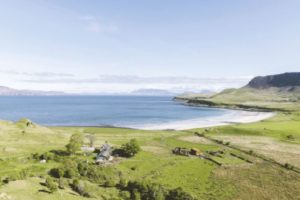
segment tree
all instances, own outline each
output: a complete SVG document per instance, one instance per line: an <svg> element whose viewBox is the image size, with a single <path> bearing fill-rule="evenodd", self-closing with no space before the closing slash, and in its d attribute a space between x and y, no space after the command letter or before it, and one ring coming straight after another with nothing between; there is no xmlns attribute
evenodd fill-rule
<svg viewBox="0 0 300 200"><path fill-rule="evenodd" d="M57 185L54 181L53 178L49 177L47 177L46 180L45 184L46 186L50 191L52 193L56 191L57 191L58 186Z"/></svg>
<svg viewBox="0 0 300 200"><path fill-rule="evenodd" d="M96 139L95 135L94 134L90 134L86 136L89 141L90 148L91 147L93 147L95 143Z"/></svg>
<svg viewBox="0 0 300 200"><path fill-rule="evenodd" d="M83 144L83 138L82 134L78 133L76 133L72 135L69 142L66 146L68 153L73 154L75 154L77 150L78 151L79 151Z"/></svg>
<svg viewBox="0 0 300 200"><path fill-rule="evenodd" d="M128 143L124 144L121 146L121 150L123 151L124 156L128 157L132 157L140 151L141 149L136 139L131 139Z"/></svg>

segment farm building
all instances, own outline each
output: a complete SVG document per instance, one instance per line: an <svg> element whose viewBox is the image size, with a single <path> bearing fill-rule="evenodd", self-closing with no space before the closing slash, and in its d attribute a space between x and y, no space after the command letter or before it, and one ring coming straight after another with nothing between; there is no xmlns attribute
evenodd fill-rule
<svg viewBox="0 0 300 200"><path fill-rule="evenodd" d="M111 161L113 159L112 154L112 148L106 141L105 145L104 143L100 149L100 153L97 155L96 162L97 163L101 163L107 161Z"/></svg>

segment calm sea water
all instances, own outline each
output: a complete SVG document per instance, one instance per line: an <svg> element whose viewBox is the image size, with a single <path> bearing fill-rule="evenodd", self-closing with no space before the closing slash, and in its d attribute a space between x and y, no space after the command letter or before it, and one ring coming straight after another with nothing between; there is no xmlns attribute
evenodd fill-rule
<svg viewBox="0 0 300 200"><path fill-rule="evenodd" d="M112 126L133 127L141 127L146 124L157 125L178 121L221 116L226 114L226 110L211 108L186 106L178 102L173 101L171 97L155 97L127 96L65 96L39 97L35 96L33 97L0 97L0 119L16 121L22 118L28 118L37 123L45 125L70 126L70 125L79 126L104 126L108 125Z"/></svg>

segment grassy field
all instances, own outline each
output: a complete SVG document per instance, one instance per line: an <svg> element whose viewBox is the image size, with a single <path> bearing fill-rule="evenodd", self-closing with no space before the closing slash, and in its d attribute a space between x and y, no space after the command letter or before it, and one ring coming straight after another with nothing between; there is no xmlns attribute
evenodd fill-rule
<svg viewBox="0 0 300 200"><path fill-rule="evenodd" d="M293 112L296 110L300 111L300 87L294 87L292 91L286 88L280 88L272 87L264 89L256 89L248 87L245 87L237 89L227 89L219 93L213 95L207 96L198 95L188 96L180 96L175 98L185 100L191 103L196 104L200 104L218 107L241 109L258 110L264 110L289 111Z"/></svg>
<svg viewBox="0 0 300 200"><path fill-rule="evenodd" d="M299 114L279 114L271 119L256 123L217 127L206 129L196 129L185 131L146 131L129 129L113 128L78 127L44 127L34 124L29 127L25 126L26 120L15 123L2 121L0 125L0 133L1 137L0 146L0 176L2 180L11 176L11 181L7 184L3 183L0 189L0 199L85 199L67 187L51 194L48 193L47 189L43 184L49 170L54 167L59 166L59 162L51 161L43 163L30 159L31 153L41 153L53 150L64 150L72 133L93 134L96 138L96 147L107 141L115 147L117 147L133 138L137 139L143 150L132 158L118 158L113 165L109 166L119 171L126 179L131 180L147 181L160 184L168 188L175 188L180 187L197 199L299 199L300 174L251 156L217 143L200 138L193 132L203 132L210 137L226 141L243 149L252 150L281 162L289 163L299 167L300 119ZM224 165L218 166L207 160L194 157L188 157L173 155L170 151L175 147L198 148L203 152L221 150L227 152L221 157L213 157ZM88 189L95 199L120 199L119 192L116 188L103 187L87 181ZM248 163L231 155L232 152L252 161L252 163ZM20 176L25 172L30 175L24 177Z"/></svg>

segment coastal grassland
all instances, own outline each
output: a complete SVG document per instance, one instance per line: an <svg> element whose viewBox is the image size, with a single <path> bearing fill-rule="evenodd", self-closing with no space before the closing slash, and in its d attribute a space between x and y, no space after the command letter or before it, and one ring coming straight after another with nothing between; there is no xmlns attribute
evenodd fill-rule
<svg viewBox="0 0 300 200"><path fill-rule="evenodd" d="M237 199L297 199L299 195L299 189L300 179L297 173L269 163L224 145L198 138L193 132L204 132L211 137L230 142L235 145L261 153L267 151L256 146L266 146L266 142L272 141L272 145L281 150L281 157L286 158L288 162L296 165L291 158L300 152L292 152L294 145L298 146L300 133L299 122L300 118L298 113L287 114L281 113L274 118L255 123L215 127L207 129L196 129L185 131L147 131L122 128L78 127L44 127L34 124L27 127L26 120L16 123L1 121L0 126L1 139L0 144L1 153L0 168L0 177L2 181L10 177L9 183L0 185L0 196L7 196L13 199L30 199L34 200L53 199L87 199L72 190L68 185L72 180L67 179L66 187L50 194L43 184L49 170L61 165L60 161L51 160L46 163L31 159L31 154L48 152L52 150L64 150L72 133L81 133L86 136L92 134L95 138L95 146L101 146L106 140L116 148L134 138L141 145L142 151L132 158L118 158L110 167L119 172L126 180L145 181L159 184L171 189L179 187L198 199L214 199L218 200ZM223 166L219 166L207 160L194 157L177 156L171 153L174 147L197 148L202 152L221 150L225 152L221 157L212 156L213 159L223 164ZM93 195L91 199L118 199L120 191L114 187L105 187L82 179L88 187L88 192ZM231 155L231 152L252 162L251 164ZM85 159L93 162L93 155ZM90 142L85 137L85 143ZM272 157L269 153L264 155ZM247 146L248 143L255 146ZM244 141L249 141L246 145ZM277 151L274 155L279 155ZM80 158L85 158L81 154Z"/></svg>
<svg viewBox="0 0 300 200"><path fill-rule="evenodd" d="M257 110L264 110L285 111L289 111L293 112L296 111L300 111L300 87L296 87L292 90L288 90L287 88L278 88L274 87L263 89L256 89L249 87L245 87L237 89L227 89L219 93L212 95L208 97L204 97L200 95L186 96L179 96L174 99L182 100L186 101L191 104L198 104L211 106L215 107L230 108L238 109Z"/></svg>
<svg viewBox="0 0 300 200"><path fill-rule="evenodd" d="M210 129L209 133L213 135L219 135L242 136L263 136L270 137L279 141L291 143L300 144L300 117L298 112L293 113L278 113L273 117L259 122L244 124L240 124L225 126L215 127ZM202 130L204 129L193 129L193 131Z"/></svg>
<svg viewBox="0 0 300 200"><path fill-rule="evenodd" d="M181 156L176 156L171 153L172 148L179 146L191 148L195 146L203 151L220 149L215 145L197 144L179 140L176 138L180 136L190 135L190 133L178 131L146 131L130 129L116 128L78 127L43 127L35 124L28 126L19 122L15 123L3 121L1 124L1 144L0 177L2 181L8 180L8 184L3 182L0 188L0 195L7 196L7 198L16 199L86 199L72 191L68 184L64 190L59 190L51 195L43 184L50 169L57 167L61 165L60 161L50 160L46 163L41 163L37 160L32 159L32 154L49 152L55 150L64 150L67 143L70 137L73 133L81 133L85 135L93 134L95 137L95 145L100 147L106 140L115 147L119 147L124 143L133 138L137 139L143 150L133 158L123 158L117 159L115 163L111 167L120 172L126 180L141 181L148 181L153 183L157 183L171 189L182 187L185 191L198 198L202 197L205 198L208 186L212 184L210 179L212 172L217 166L208 161L197 158L192 158ZM103 187L87 181L89 193L93 195L92 199L117 199L119 191L115 188L111 187ZM229 191L218 194L222 197L222 193L228 195L232 195ZM94 157L90 157L89 160L92 161ZM84 141L88 144L87 137Z"/></svg>
<svg viewBox="0 0 300 200"><path fill-rule="evenodd" d="M300 175L288 170L282 169L268 163L263 162L253 165L249 166L232 166L225 169L223 168L219 168L214 171L213 179L217 182L231 185L236 192L233 199L241 199L245 200L262 199L283 200L300 199ZM218 198L213 194L214 197Z"/></svg>
<svg viewBox="0 0 300 200"><path fill-rule="evenodd" d="M211 138L217 139L222 142L221 147L225 143L229 143L230 145L249 152L253 152L280 163L292 165L299 168L300 166L300 123L299 112L284 113L280 112L275 116L269 119L254 123L215 127L207 129L196 129L190 130L191 133L196 132L203 133ZM224 182L233 186L235 192L235 199L242 199L299 199L300 197L300 174L263 160L255 159L255 164L251 165L232 165L225 168L218 168L213 171L213 180L219 182ZM198 143L207 143L206 139L197 140L191 138L199 136L190 136L189 141L193 140Z"/></svg>

